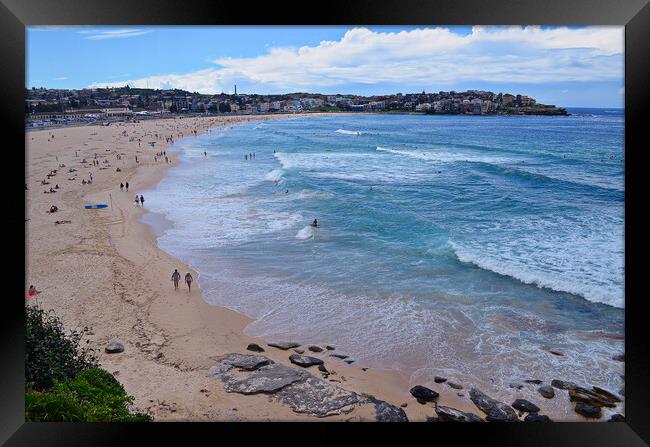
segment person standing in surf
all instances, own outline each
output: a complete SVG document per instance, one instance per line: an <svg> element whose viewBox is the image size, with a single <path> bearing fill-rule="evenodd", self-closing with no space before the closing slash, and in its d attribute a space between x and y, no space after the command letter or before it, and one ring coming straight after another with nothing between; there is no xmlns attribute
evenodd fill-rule
<svg viewBox="0 0 650 447"><path fill-rule="evenodd" d="M144 205L144 196L142 195L140 195L140 201L142 208Z"/></svg>
<svg viewBox="0 0 650 447"><path fill-rule="evenodd" d="M180 278L180 274L176 268L171 277L171 279L174 283L174 286L175 290L179 290L178 289Z"/></svg>
<svg viewBox="0 0 650 447"><path fill-rule="evenodd" d="M191 284L193 280L192 276L188 271L185 276L185 282L187 283L188 289L188 293L191 293Z"/></svg>

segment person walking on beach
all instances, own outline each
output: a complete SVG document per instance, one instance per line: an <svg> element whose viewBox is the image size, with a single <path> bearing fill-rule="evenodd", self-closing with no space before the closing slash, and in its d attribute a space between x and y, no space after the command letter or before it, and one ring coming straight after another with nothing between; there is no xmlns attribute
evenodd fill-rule
<svg viewBox="0 0 650 447"><path fill-rule="evenodd" d="M188 271L185 276L185 282L187 283L188 287L188 293L191 293L191 284L193 280L192 276Z"/></svg>
<svg viewBox="0 0 650 447"><path fill-rule="evenodd" d="M135 205L136 207L139 206L139 197L136 193L135 200Z"/></svg>
<svg viewBox="0 0 650 447"><path fill-rule="evenodd" d="M124 188L124 184L122 183L120 183L120 191L123 191Z"/></svg>
<svg viewBox="0 0 650 447"><path fill-rule="evenodd" d="M128 180L125 184L126 193L127 191L128 193L129 187L129 185Z"/></svg>
<svg viewBox="0 0 650 447"><path fill-rule="evenodd" d="M140 195L140 201L142 208L144 205L144 196L142 195Z"/></svg>
<svg viewBox="0 0 650 447"><path fill-rule="evenodd" d="M178 287L180 278L180 274L176 268L173 274L172 273L171 279L174 283L175 290L178 290Z"/></svg>

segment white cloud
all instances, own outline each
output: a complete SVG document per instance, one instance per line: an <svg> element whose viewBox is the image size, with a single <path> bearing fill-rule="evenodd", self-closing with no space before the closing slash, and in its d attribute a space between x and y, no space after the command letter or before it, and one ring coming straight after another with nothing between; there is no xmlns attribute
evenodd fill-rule
<svg viewBox="0 0 650 447"><path fill-rule="evenodd" d="M129 28L121 29L104 31L92 30L88 30L78 31L79 34L90 34L84 39L93 40L100 40L111 39L126 38L133 37L150 33L152 30L135 29Z"/></svg>
<svg viewBox="0 0 650 447"><path fill-rule="evenodd" d="M316 45L297 47L270 47L265 54L255 57L225 57L212 61L218 66L188 73L169 74L95 85L128 85L140 87L165 88L171 87L208 93L227 91L233 83L257 85L256 91L286 91L305 90L316 91L320 88L347 85L354 83L370 84L387 83L435 86L461 81L477 81L518 83L614 80L623 78L623 27L552 28L528 27L477 27L464 36L442 27L426 28L397 32L376 32L363 27L350 29L339 41L322 41Z"/></svg>
<svg viewBox="0 0 650 447"><path fill-rule="evenodd" d="M67 80L69 78L67 77L54 77L56 78L52 78L52 80L59 81L63 80Z"/></svg>

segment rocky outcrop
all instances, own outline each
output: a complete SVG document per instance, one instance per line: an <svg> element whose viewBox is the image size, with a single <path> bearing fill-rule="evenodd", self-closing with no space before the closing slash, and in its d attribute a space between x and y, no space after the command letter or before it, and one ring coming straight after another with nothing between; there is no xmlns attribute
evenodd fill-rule
<svg viewBox="0 0 650 447"><path fill-rule="evenodd" d="M415 397L418 402L422 404L426 404L428 402L433 402L439 397L439 393L426 387L419 385L417 385L409 390L412 396Z"/></svg>
<svg viewBox="0 0 650 447"><path fill-rule="evenodd" d="M309 347L308 345L308 350L312 352L322 352L324 349L322 347L315 345L310 345Z"/></svg>
<svg viewBox="0 0 650 447"><path fill-rule="evenodd" d="M279 349L286 350L299 347L300 345L299 343L283 341L281 342L267 343L268 346L275 347Z"/></svg>
<svg viewBox="0 0 650 447"><path fill-rule="evenodd" d="M490 397L476 388L471 388L470 393L470 398L481 411L487 415L486 420L493 422L514 422L519 420L516 413L513 408L506 404L498 401Z"/></svg>
<svg viewBox="0 0 650 447"><path fill-rule="evenodd" d="M447 378L436 376L434 378L434 382L437 383L443 383L447 381Z"/></svg>
<svg viewBox="0 0 650 447"><path fill-rule="evenodd" d="M478 416L472 413L468 413L449 407L439 405L435 407L437 415L438 422L483 422L483 420Z"/></svg>
<svg viewBox="0 0 650 447"><path fill-rule="evenodd" d="M387 402L379 400L374 398L370 398L371 402L374 404L375 408L376 421L381 422L408 422L408 418L405 412L400 408L387 403Z"/></svg>
<svg viewBox="0 0 650 447"><path fill-rule="evenodd" d="M376 420L385 422L392 421L409 421L402 409L370 396L363 396L347 390L315 377L305 370L274 362L264 356L248 355L232 353L217 358L215 364L210 370L210 374L222 382L226 391L244 394L267 394L273 399L290 407L294 412L308 414L319 417L323 417L350 412L355 406L372 405L375 411Z"/></svg>

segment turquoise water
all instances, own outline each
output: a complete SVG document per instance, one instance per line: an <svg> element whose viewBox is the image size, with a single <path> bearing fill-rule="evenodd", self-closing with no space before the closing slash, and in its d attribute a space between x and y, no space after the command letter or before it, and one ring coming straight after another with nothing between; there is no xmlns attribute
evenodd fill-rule
<svg viewBox="0 0 650 447"><path fill-rule="evenodd" d="M422 382L442 373L466 382L503 384L528 378L563 379L620 389L621 365L610 358L623 351L624 265L624 185L623 116L621 111L581 110L571 117L541 117L374 115L319 116L244 124L178 142L182 160L147 197L147 206L173 223L159 238L159 246L197 269L207 302L226 306L257 318L245 331L252 336L335 344L359 361L373 366L403 369ZM565 352L564 358L548 354L548 348ZM308 224L316 217L321 227L315 230ZM255 160L244 160L247 153L255 153Z"/></svg>

